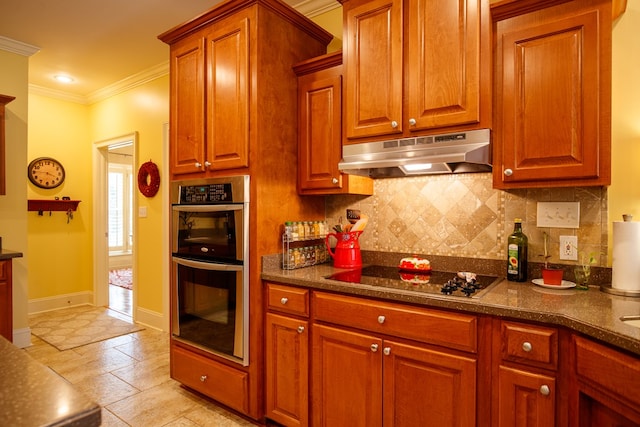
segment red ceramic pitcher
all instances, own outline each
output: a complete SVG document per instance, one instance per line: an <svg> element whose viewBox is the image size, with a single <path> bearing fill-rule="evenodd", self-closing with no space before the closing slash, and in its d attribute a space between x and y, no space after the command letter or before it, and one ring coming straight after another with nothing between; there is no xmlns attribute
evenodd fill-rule
<svg viewBox="0 0 640 427"><path fill-rule="evenodd" d="M362 262L360 248L358 240L363 231L354 231L356 232L334 233L328 233L325 239L325 244L330 255L334 261L334 267L339 268L358 268L362 267ZM329 236L334 236L338 241L334 252L329 245Z"/></svg>

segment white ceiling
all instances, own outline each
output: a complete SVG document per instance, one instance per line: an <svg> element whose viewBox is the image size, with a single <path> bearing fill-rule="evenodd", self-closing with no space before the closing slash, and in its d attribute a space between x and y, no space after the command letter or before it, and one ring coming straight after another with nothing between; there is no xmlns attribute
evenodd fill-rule
<svg viewBox="0 0 640 427"><path fill-rule="evenodd" d="M46 90L57 91L81 98L90 98L102 89L136 75L156 69L166 70L169 52L168 46L157 39L158 35L196 16L218 4L221 0L65 0L57 2L49 0L0 0L0 48L24 54L22 47L29 54L32 46L40 49L29 58L29 85ZM309 17L340 6L336 0L283 0ZM76 81L67 85L56 82L52 76L63 73L73 76Z"/></svg>

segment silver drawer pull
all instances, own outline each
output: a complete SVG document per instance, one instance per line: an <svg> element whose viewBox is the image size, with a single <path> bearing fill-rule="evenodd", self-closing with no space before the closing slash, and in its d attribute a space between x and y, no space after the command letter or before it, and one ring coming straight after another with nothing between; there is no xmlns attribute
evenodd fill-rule
<svg viewBox="0 0 640 427"><path fill-rule="evenodd" d="M550 389L548 385L542 385L539 390L542 395L547 396L550 394Z"/></svg>
<svg viewBox="0 0 640 427"><path fill-rule="evenodd" d="M282 303L280 304L286 305L288 301L288 298L284 297L282 297L280 301Z"/></svg>
<svg viewBox="0 0 640 427"><path fill-rule="evenodd" d="M207 380L208 376L207 375L203 375L200 377L200 381L203 382L205 382Z"/></svg>
<svg viewBox="0 0 640 427"><path fill-rule="evenodd" d="M531 352L532 350L532 344L529 342L524 342L522 345L522 347L523 351L527 352Z"/></svg>
<svg viewBox="0 0 640 427"><path fill-rule="evenodd" d="M305 329L304 326L300 326L297 328L297 332L299 333L303 333Z"/></svg>
<svg viewBox="0 0 640 427"><path fill-rule="evenodd" d="M384 355L390 355L391 351L391 348L389 347L385 347L383 350Z"/></svg>
<svg viewBox="0 0 640 427"><path fill-rule="evenodd" d="M381 315L379 316L378 316L377 320L379 324L383 324L385 322L386 318L385 316Z"/></svg>
<svg viewBox="0 0 640 427"><path fill-rule="evenodd" d="M372 352L377 352L379 345L377 344L371 344L370 348Z"/></svg>

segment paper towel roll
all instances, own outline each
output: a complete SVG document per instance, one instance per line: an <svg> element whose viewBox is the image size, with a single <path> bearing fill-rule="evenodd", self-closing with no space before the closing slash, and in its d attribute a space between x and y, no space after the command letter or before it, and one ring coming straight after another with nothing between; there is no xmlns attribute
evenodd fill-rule
<svg viewBox="0 0 640 427"><path fill-rule="evenodd" d="M612 288L627 291L640 291L640 222L613 222L613 249L612 272Z"/></svg>

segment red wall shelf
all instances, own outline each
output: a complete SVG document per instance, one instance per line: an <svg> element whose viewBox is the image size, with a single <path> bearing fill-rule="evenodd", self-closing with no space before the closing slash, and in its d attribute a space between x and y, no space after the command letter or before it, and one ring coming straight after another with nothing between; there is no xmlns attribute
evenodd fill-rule
<svg viewBox="0 0 640 427"><path fill-rule="evenodd" d="M37 200L30 199L28 202L28 211L36 211L40 212L47 211L63 211L67 212L71 210L72 211L76 211L80 200Z"/></svg>

